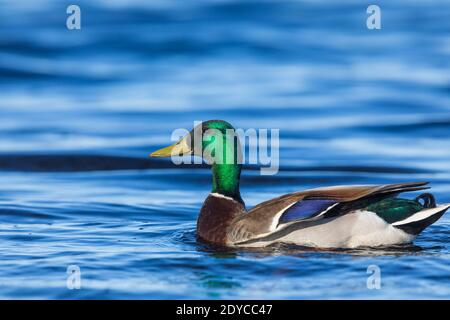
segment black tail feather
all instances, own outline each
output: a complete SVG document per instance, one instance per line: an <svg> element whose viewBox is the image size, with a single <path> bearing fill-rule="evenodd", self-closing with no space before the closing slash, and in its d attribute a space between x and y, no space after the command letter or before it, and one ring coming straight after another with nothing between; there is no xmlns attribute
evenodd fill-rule
<svg viewBox="0 0 450 320"><path fill-rule="evenodd" d="M426 228L438 220L448 209L448 207L443 207L442 210L441 210L426 218L421 220L411 222L406 224L400 225L396 225L395 227L400 229L408 233L413 235L417 235L423 231Z"/></svg>

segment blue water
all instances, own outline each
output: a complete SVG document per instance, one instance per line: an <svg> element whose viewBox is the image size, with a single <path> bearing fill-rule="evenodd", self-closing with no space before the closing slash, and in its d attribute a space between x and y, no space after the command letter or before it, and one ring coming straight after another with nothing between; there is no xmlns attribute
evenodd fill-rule
<svg viewBox="0 0 450 320"><path fill-rule="evenodd" d="M147 159L148 153L169 143L173 128L191 128L194 120L225 119L239 128L280 128L280 173L274 176L261 176L255 168L243 172L242 195L248 207L287 192L330 185L392 183L421 180L430 181L438 202L450 202L450 3L446 1L377 1L382 10L382 30L366 29L366 4L359 1L176 1L170 0L76 1L82 12L82 30L66 30L66 1L51 0L31 1L0 0L0 265L0 298L88 299L99 298L175 299L180 298L297 299L450 298L450 218L448 214L420 235L414 245L374 250L317 251L283 246L263 250L239 251L212 247L196 241L195 222L199 210L210 189L210 170L175 167L168 161ZM368 290L366 283L368 265L378 265L381 271L381 289ZM81 289L68 290L66 269L73 264L81 269Z"/></svg>

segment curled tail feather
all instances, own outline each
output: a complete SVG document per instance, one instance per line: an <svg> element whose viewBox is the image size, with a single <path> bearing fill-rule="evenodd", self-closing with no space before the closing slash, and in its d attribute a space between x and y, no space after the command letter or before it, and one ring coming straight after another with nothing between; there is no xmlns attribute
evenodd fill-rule
<svg viewBox="0 0 450 320"><path fill-rule="evenodd" d="M425 208L434 208L436 207L436 203L435 198L431 193L423 193L415 198L415 201ZM423 200L423 204L419 201L422 200Z"/></svg>

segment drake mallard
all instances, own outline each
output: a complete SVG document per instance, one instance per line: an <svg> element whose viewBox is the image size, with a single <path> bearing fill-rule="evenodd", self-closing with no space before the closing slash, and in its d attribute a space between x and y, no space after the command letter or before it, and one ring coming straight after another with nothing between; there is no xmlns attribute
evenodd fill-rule
<svg viewBox="0 0 450 320"><path fill-rule="evenodd" d="M195 155L203 157L212 166L212 190L204 202L197 220L197 236L208 242L227 246L262 247L277 243L284 243L323 248L347 248L385 246L409 243L427 227L439 219L450 206L450 204L437 206L433 194L424 193L413 199L398 198L401 193L426 189L427 182L416 182L380 185L361 185L337 186L294 192L269 200L247 210L241 196L239 186L241 170L241 165L237 158L237 150L241 147L237 138L238 147L234 148L224 136L235 130L230 124L221 120L210 120L197 125L190 133L175 144L152 153L151 157L168 157L174 155ZM224 163L215 162L205 156L204 150L219 146L221 142L224 152L234 153L233 161ZM196 138L201 140L200 148L194 147Z"/></svg>

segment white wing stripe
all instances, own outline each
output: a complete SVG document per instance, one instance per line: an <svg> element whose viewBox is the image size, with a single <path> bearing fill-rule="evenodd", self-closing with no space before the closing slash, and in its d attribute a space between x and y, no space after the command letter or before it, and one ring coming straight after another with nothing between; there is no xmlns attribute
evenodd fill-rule
<svg viewBox="0 0 450 320"><path fill-rule="evenodd" d="M276 230L279 223L279 220L282 214L287 210L298 202L299 201L297 201L290 204L283 209L276 213L273 218L270 228L270 231L274 231Z"/></svg>
<svg viewBox="0 0 450 320"><path fill-rule="evenodd" d="M434 208L429 209L420 211L413 215L403 220L392 223L393 226L397 226L406 224L418 221L423 220L443 210L450 208L450 204L445 204L447 205L441 205Z"/></svg>

